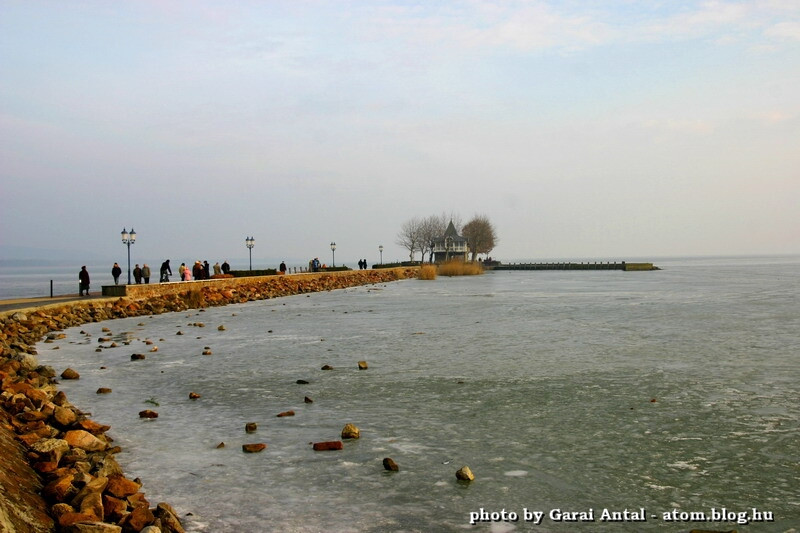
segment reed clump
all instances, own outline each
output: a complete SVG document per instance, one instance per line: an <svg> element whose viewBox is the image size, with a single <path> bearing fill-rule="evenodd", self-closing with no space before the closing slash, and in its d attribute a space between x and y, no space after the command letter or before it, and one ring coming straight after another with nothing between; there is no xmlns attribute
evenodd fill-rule
<svg viewBox="0 0 800 533"><path fill-rule="evenodd" d="M199 290L191 290L186 292L183 296L184 301L189 308L199 308L204 306L205 300L202 294Z"/></svg>
<svg viewBox="0 0 800 533"><path fill-rule="evenodd" d="M467 262L456 260L443 263L438 266L438 274L444 276L455 276L478 275L483 274L484 271L482 266L478 263L474 262Z"/></svg>
<svg viewBox="0 0 800 533"><path fill-rule="evenodd" d="M437 269L435 265L428 264L420 266L418 274L418 279L423 280L435 280L437 276Z"/></svg>

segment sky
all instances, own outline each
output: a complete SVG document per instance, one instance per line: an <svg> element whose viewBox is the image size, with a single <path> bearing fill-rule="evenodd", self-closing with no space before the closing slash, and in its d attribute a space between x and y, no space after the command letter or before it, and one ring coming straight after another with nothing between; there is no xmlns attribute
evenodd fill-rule
<svg viewBox="0 0 800 533"><path fill-rule="evenodd" d="M651 0L277 1L73 1L0 0L0 250L30 248L27 253L86 253L123 262L122 228L135 229L138 238L131 250L134 262L246 259L245 237L254 236L253 266L331 258L330 242L337 242L335 263L354 266L359 259L385 262L408 259L408 251L395 243L402 224L412 218L453 213L465 223L475 214L489 217L499 238L491 257L504 261L570 258L631 260L653 257L800 253L800 3L795 0L727 1Z"/></svg>

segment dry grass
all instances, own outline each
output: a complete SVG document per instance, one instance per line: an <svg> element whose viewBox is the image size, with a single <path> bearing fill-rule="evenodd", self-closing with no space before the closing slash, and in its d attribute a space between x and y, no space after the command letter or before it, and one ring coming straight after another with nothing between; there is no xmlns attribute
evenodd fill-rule
<svg viewBox="0 0 800 533"><path fill-rule="evenodd" d="M437 275L437 269L435 265L426 264L428 265L422 265L419 270L418 275L418 279L423 280L432 280L436 279Z"/></svg>
<svg viewBox="0 0 800 533"><path fill-rule="evenodd" d="M483 269L480 263L459 261L457 260L440 264L438 268L438 273L443 276L454 276L477 275L483 274Z"/></svg>
<svg viewBox="0 0 800 533"><path fill-rule="evenodd" d="M199 308L204 307L205 300L202 294L199 290L190 290L182 295L184 301L189 308Z"/></svg>

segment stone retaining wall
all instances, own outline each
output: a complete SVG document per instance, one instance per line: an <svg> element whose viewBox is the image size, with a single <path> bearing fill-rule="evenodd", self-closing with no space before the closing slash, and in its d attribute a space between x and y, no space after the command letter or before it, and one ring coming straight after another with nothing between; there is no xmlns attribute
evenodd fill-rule
<svg viewBox="0 0 800 533"><path fill-rule="evenodd" d="M60 330L88 323L133 316L149 315L222 305L406 279L417 276L417 268L386 269L222 279L126 286L125 297L83 300L0 314L0 458L0 531L12 533L36 533L49 531L179 533L183 530L173 508L163 502L152 508L136 482L126 479L113 457L119 450L105 433L110 428L93 421L67 401L66 395L57 389L54 369L37 365L35 343L57 338ZM62 379L77 378L64 371Z"/></svg>

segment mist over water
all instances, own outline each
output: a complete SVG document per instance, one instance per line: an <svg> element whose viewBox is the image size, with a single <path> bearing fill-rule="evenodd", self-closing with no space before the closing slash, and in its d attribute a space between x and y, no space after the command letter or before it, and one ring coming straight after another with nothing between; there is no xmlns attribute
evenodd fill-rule
<svg viewBox="0 0 800 533"><path fill-rule="evenodd" d="M60 383L71 402L113 428L109 433L124 450L117 457L128 475L141 478L150 502L167 501L179 510L189 531L577 531L686 531L696 528L748 531L786 531L800 523L797 444L800 440L800 258L751 258L659 261L664 270L653 272L492 272L475 277L399 282L194 311L89 324L68 330L66 339L38 346L40 361L60 371L69 366L79 371L82 379ZM664 521L663 513L709 513L722 509L772 512L775 521L760 523ZM346 422L360 427L362 437L336 452L313 452L309 443L337 439ZM601 522L604 508L614 511L646 509L646 522ZM483 522L470 527L470 512L517 512L518 521ZM553 510L593 513L593 522L564 522L548 517ZM457 482L454 471L467 464L477 476L470 485ZM243 454L242 443L265 442L269 448L258 454ZM96 352L99 338L109 336L121 346ZM545 512L541 524L523 521L525 510ZM394 458L401 470L390 474L381 467L384 456ZM158 410L158 420L138 419L142 409ZM258 432L245 434L246 422L258 422ZM144 361L130 361L131 353L146 353ZM112 387L110 395L95 395L98 387ZM367 360L370 369L358 371L358 360ZM292 408L295 417L275 417ZM203 396L189 401L190 391Z"/></svg>

